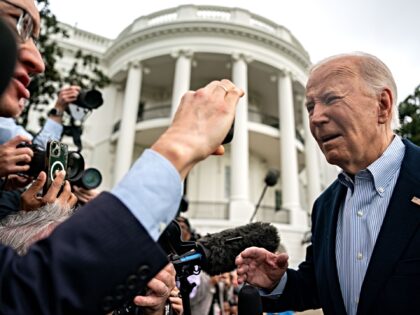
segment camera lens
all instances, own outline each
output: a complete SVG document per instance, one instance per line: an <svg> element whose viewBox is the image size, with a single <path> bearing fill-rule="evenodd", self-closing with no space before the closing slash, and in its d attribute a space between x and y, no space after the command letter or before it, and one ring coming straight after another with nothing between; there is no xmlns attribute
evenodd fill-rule
<svg viewBox="0 0 420 315"><path fill-rule="evenodd" d="M71 181L76 181L81 177L82 177L85 165L84 159L83 158L81 154L75 151L70 151L68 154L67 175L68 180Z"/></svg>
<svg viewBox="0 0 420 315"><path fill-rule="evenodd" d="M79 94L77 99L75 103L76 105L89 109L95 109L99 107L103 104L103 100L101 92L97 90L93 89L91 90L85 91L81 91Z"/></svg>
<svg viewBox="0 0 420 315"><path fill-rule="evenodd" d="M89 168L84 171L83 175L80 179L79 182L80 182L80 186L86 189L92 189L96 188L101 184L102 180L102 176L100 172L100 171L95 168Z"/></svg>

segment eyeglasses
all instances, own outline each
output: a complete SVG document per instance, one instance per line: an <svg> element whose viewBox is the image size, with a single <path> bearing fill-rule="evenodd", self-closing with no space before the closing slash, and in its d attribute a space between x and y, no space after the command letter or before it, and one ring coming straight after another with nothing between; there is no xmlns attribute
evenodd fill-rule
<svg viewBox="0 0 420 315"><path fill-rule="evenodd" d="M32 39L36 45L37 44L38 38L33 34L34 28L35 23L31 15L23 8L13 3L6 0L0 0L0 1L12 6L22 11L16 22L16 31L22 43L26 42L27 41L32 38Z"/></svg>

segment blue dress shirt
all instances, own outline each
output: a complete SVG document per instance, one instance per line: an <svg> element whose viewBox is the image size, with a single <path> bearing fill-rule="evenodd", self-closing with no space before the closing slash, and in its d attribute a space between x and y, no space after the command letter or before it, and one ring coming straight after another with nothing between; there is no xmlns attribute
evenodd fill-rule
<svg viewBox="0 0 420 315"><path fill-rule="evenodd" d="M45 149L46 145L49 140L60 140L63 130L63 126L51 119L47 119L46 123L39 133L34 137L21 126L16 124L15 119L11 118L0 117L0 145L8 141L18 135L22 135L27 137L31 140L33 140L33 143Z"/></svg>
<svg viewBox="0 0 420 315"><path fill-rule="evenodd" d="M163 227L170 223L175 216L178 210L183 190L180 174L170 162L158 153L148 148L142 155L123 178L111 191L132 213L142 224L155 241L158 239Z"/></svg>

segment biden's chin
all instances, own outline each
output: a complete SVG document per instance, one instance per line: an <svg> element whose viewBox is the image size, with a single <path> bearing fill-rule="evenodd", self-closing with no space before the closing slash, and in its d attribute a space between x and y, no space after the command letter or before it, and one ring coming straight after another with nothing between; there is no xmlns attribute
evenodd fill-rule
<svg viewBox="0 0 420 315"><path fill-rule="evenodd" d="M334 149L323 151L324 155L328 163L334 165L338 166L342 168L343 164L344 163L345 163L346 158L343 153L345 153L337 148Z"/></svg>

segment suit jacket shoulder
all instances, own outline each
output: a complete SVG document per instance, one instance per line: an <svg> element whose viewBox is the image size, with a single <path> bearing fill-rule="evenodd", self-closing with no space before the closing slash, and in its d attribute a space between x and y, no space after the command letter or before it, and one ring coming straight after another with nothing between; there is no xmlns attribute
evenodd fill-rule
<svg viewBox="0 0 420 315"><path fill-rule="evenodd" d="M56 229L50 237L37 243L31 248L26 256L19 257L10 248L0 247L0 314L49 314L53 315L68 314L103 314L120 306L141 290L153 276L168 263L165 254L131 213L117 198L108 193L102 193Z"/></svg>

